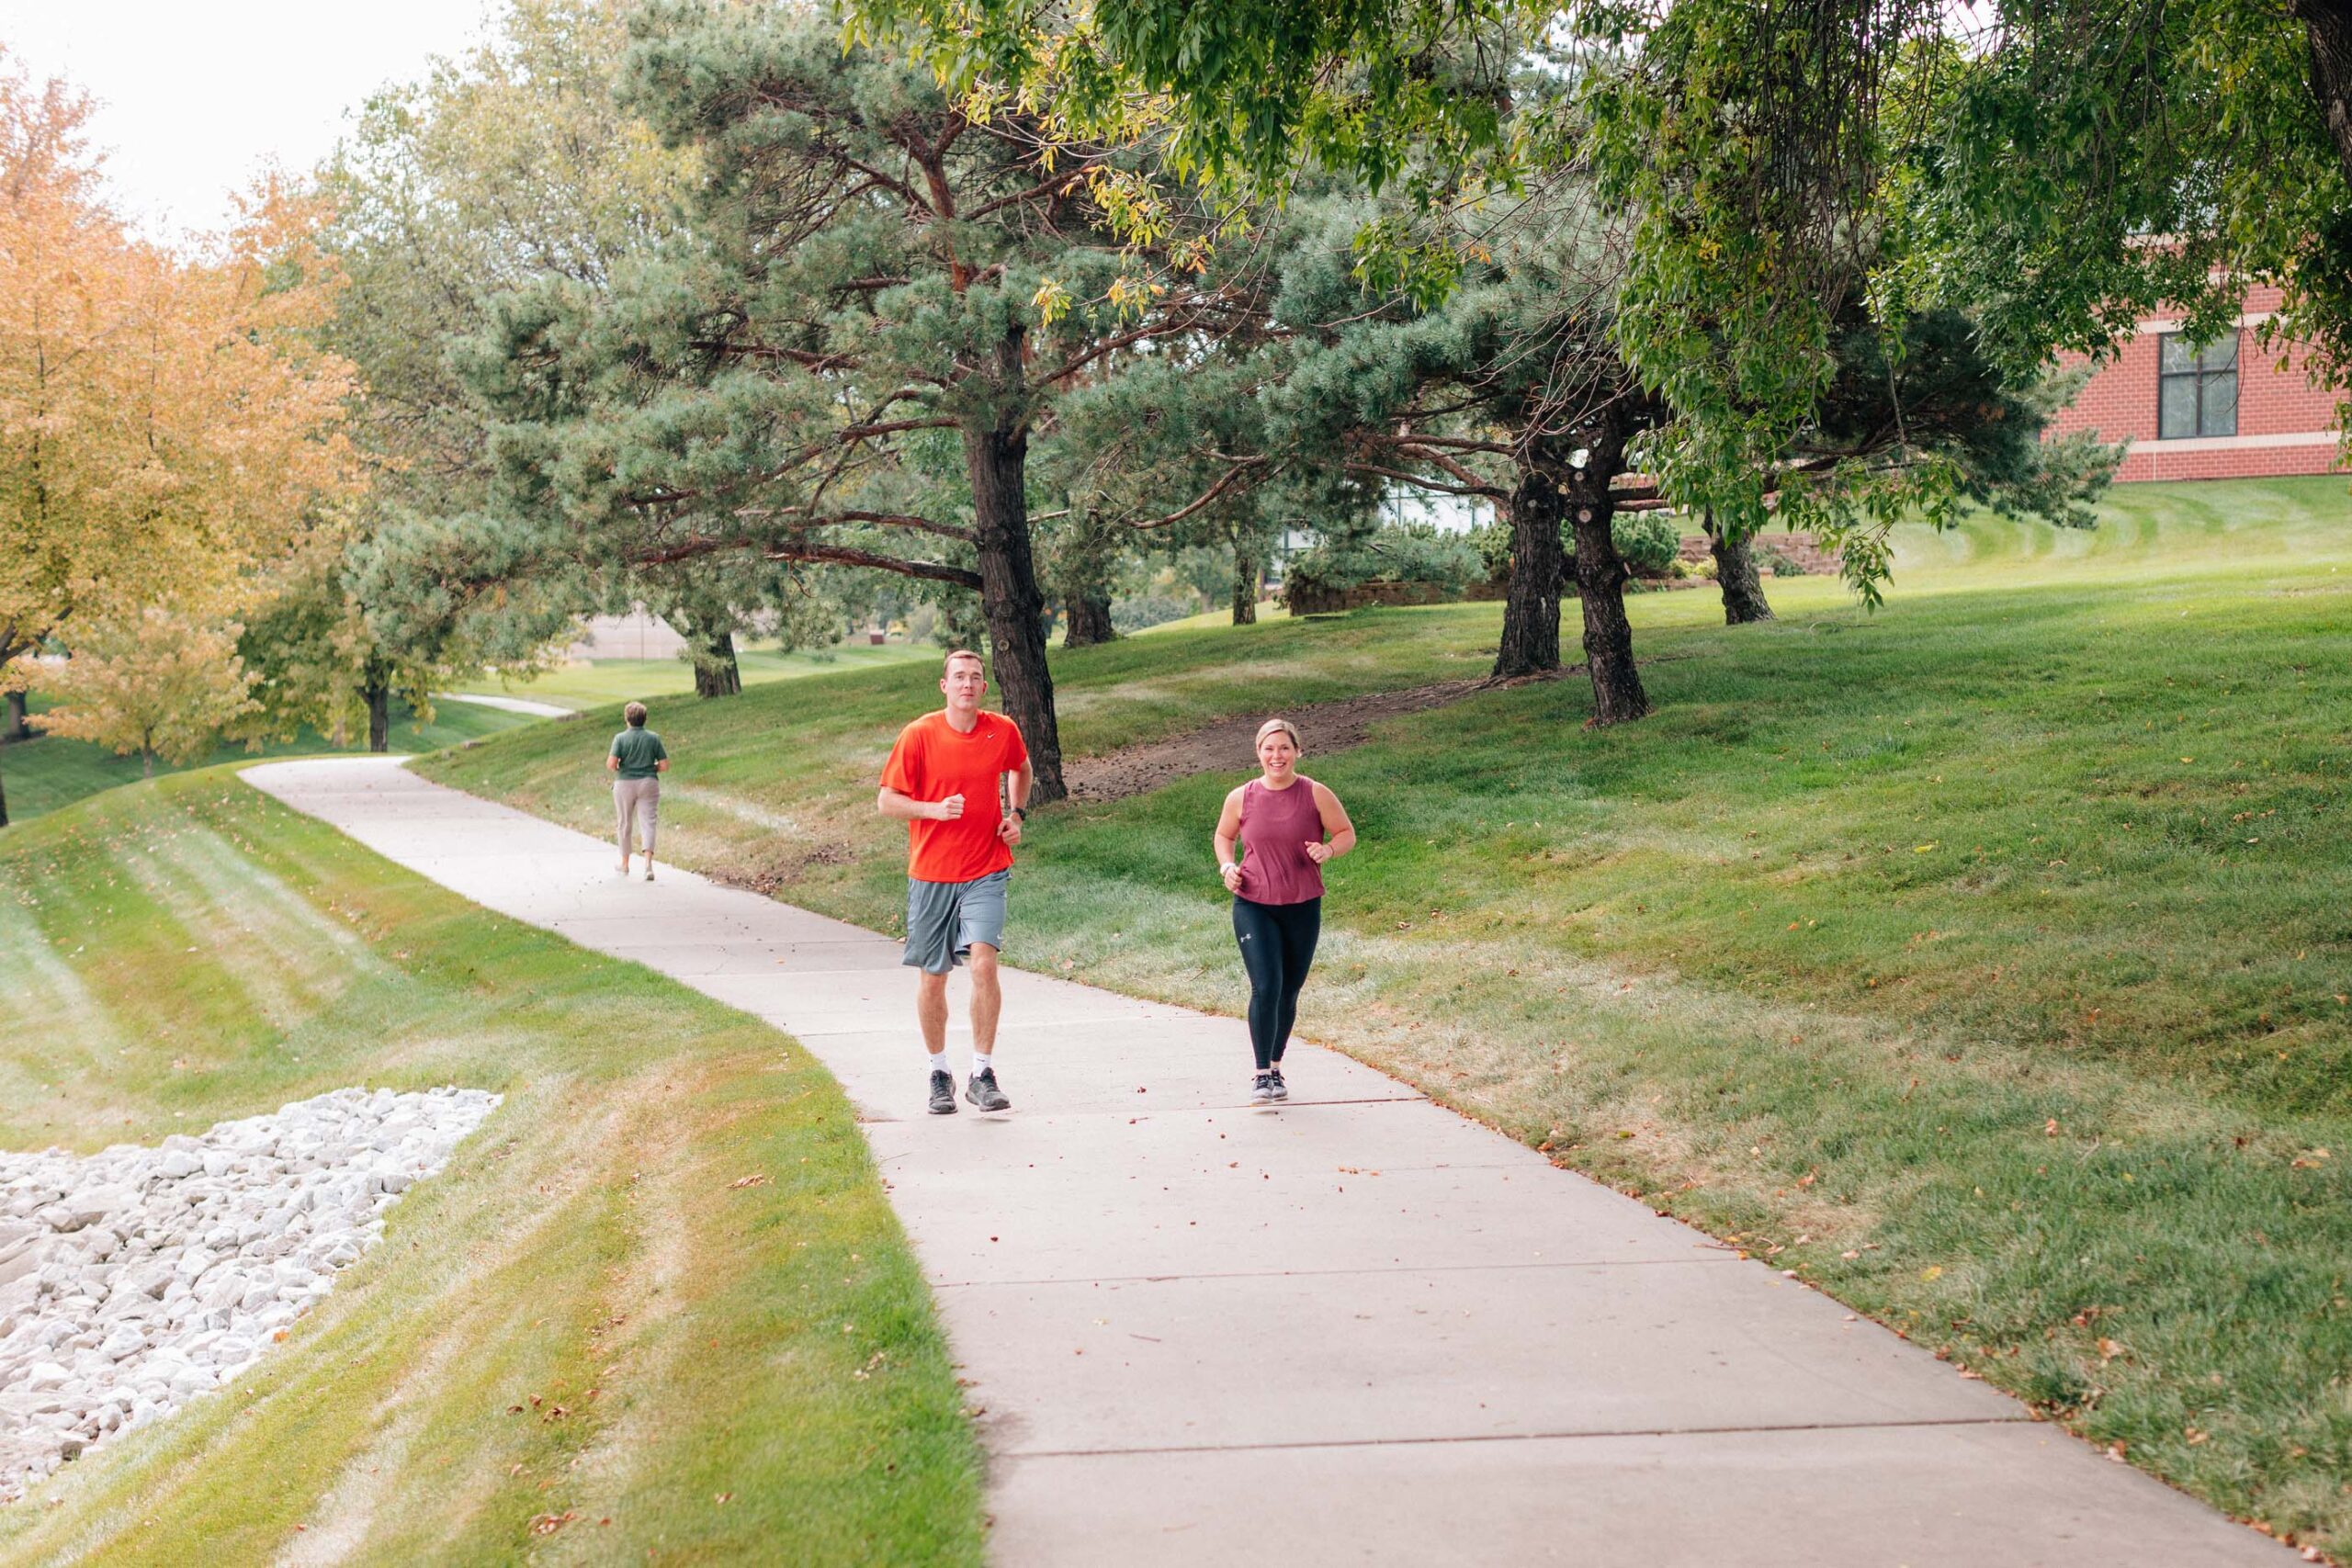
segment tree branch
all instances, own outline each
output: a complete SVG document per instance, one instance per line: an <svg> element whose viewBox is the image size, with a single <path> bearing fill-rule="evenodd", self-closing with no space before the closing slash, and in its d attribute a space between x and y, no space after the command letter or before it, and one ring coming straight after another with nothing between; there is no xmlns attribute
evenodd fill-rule
<svg viewBox="0 0 2352 1568"><path fill-rule="evenodd" d="M1128 525L1138 530L1153 529L1175 524L1199 512L1213 503L1245 473L1267 464L1272 459L1259 457L1238 459L1230 468L1204 492L1184 507L1159 517L1138 522L1131 522Z"/></svg>
<svg viewBox="0 0 2352 1568"><path fill-rule="evenodd" d="M737 549L757 550L765 559L867 568L907 576L947 582L978 592L982 584L978 572L933 562L904 559L844 547L803 543L764 546L749 539L704 537L630 556L631 563L639 566L668 564Z"/></svg>

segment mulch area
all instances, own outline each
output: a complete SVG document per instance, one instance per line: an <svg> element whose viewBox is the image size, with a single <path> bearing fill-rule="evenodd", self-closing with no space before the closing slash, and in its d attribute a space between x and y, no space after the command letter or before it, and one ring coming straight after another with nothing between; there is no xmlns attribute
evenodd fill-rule
<svg viewBox="0 0 2352 1568"><path fill-rule="evenodd" d="M1258 728L1272 713L1261 713L1224 719L1184 734L1098 756L1064 760L1064 777L1071 800L1101 804L1141 794L1198 773L1245 771L1254 765L1253 745ZM1285 709L1280 714L1297 726L1310 759L1363 742L1374 723L1445 705L1480 693L1584 672L1582 665L1538 675L1510 680L1465 679Z"/></svg>

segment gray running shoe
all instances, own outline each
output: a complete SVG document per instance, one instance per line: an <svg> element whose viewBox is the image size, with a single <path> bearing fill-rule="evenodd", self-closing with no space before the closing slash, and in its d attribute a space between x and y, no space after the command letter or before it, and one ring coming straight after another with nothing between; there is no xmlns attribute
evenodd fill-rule
<svg viewBox="0 0 2352 1568"><path fill-rule="evenodd" d="M1001 1092L991 1069L972 1076L967 1084L966 1098L982 1111L994 1111L1009 1109L1011 1101Z"/></svg>
<svg viewBox="0 0 2352 1568"><path fill-rule="evenodd" d="M956 1110L954 1081L951 1074L943 1070L933 1070L930 1075L929 1111L933 1114L955 1114Z"/></svg>
<svg viewBox="0 0 2352 1568"><path fill-rule="evenodd" d="M1250 1096L1252 1104L1267 1104L1277 1099L1276 1080L1272 1072L1261 1072L1255 1076Z"/></svg>
<svg viewBox="0 0 2352 1568"><path fill-rule="evenodd" d="M1277 1101L1286 1100L1289 1097L1287 1087L1278 1065L1270 1070L1269 1077L1271 1080L1272 1099Z"/></svg>

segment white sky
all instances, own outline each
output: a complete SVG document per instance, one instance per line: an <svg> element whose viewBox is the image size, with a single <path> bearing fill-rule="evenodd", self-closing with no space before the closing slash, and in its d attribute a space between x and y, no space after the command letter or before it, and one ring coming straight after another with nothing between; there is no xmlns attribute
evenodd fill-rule
<svg viewBox="0 0 2352 1568"><path fill-rule="evenodd" d="M108 152L106 166L121 210L156 239L216 228L227 220L228 197L273 159L295 172L311 167L331 150L353 109L380 85L416 77L430 56L458 52L481 36L482 17L498 0L0 0L0 43L35 79L60 74L99 101L91 140Z"/></svg>

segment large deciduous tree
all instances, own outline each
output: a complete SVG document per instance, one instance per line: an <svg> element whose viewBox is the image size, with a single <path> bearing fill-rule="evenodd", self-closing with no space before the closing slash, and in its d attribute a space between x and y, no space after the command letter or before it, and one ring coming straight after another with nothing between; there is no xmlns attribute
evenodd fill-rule
<svg viewBox="0 0 2352 1568"><path fill-rule="evenodd" d="M606 287L557 279L504 299L473 363L474 380L506 420L496 436L514 513L565 533L593 558L639 567L747 551L775 561L869 568L978 592L1006 711L1026 734L1044 799L1061 796L1060 755L1029 513L1031 443L1060 398L1094 367L1140 344L1196 330L1227 303L1185 268L1186 242L1158 194L1132 177L1138 150L1062 139L1048 117L1009 102L982 110L943 92L930 71L882 50L842 46L839 32L810 15L679 4L646 13L626 80L627 99L672 145L695 148L704 170L691 202L691 241L615 274Z"/></svg>
<svg viewBox="0 0 2352 1568"><path fill-rule="evenodd" d="M73 646L81 623L164 604L196 624L219 620L252 596L257 569L288 554L325 509L359 482L343 427L349 367L310 341L340 281L311 239L316 211L271 183L254 191L230 231L183 255L130 236L105 203L97 164L83 145L87 103L56 83L36 86L20 73L0 71L0 685L25 682L10 666L53 638Z"/></svg>

